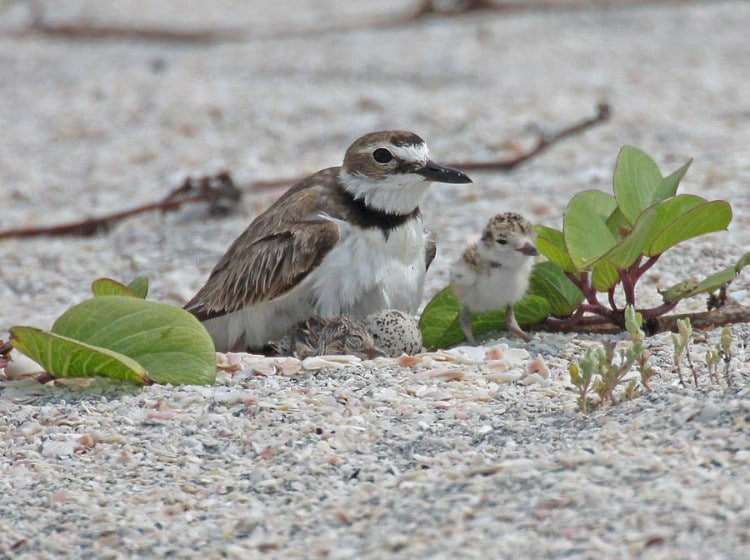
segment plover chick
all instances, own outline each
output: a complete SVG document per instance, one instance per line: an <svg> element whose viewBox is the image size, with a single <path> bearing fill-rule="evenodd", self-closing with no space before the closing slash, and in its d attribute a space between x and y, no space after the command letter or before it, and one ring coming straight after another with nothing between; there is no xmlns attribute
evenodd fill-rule
<svg viewBox="0 0 750 560"><path fill-rule="evenodd" d="M364 319L363 323L372 334L375 343L387 356L398 357L404 354L412 355L420 352L423 347L422 335L417 323L412 315L396 309L385 309L369 315Z"/></svg>
<svg viewBox="0 0 750 560"><path fill-rule="evenodd" d="M363 323L343 316L337 316L327 319L313 317L297 325L285 336L279 341L271 345L281 354L292 355L300 359L312 356L325 355L354 355L363 359L370 359L386 355L376 345L372 335Z"/></svg>
<svg viewBox="0 0 750 560"><path fill-rule="evenodd" d="M451 286L454 293L463 305L459 316L461 328L470 344L476 344L472 330L470 313L497 310L505 307L507 328L512 332L527 342L530 338L519 327L513 311L513 305L521 299L527 290L534 259L538 252L534 245L535 236L533 226L519 214L509 212L497 215L490 219L482 233L481 239L466 249L461 258L456 261L451 270Z"/></svg>
<svg viewBox="0 0 750 560"><path fill-rule="evenodd" d="M230 247L214 268L205 284L185 307L201 321L212 336L217 350L258 349L281 336L296 324L316 315L326 318L340 315L361 318L381 309L394 308L413 313L421 302L425 272L434 256L434 242L424 227L419 208L431 183L471 183L470 178L460 171L434 163L430 158L426 143L414 133L403 131L388 131L368 134L355 141L347 150L342 166L324 169L293 186L263 213L258 216Z"/></svg>

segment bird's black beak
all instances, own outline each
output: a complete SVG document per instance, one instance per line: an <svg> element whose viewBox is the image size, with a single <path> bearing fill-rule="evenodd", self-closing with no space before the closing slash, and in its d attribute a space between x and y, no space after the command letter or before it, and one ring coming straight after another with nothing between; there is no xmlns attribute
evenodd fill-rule
<svg viewBox="0 0 750 560"><path fill-rule="evenodd" d="M421 175L428 181L457 184L472 183L472 180L463 172L456 169L440 165L432 161L428 161L423 167L415 171L417 174Z"/></svg>
<svg viewBox="0 0 750 560"><path fill-rule="evenodd" d="M528 242L519 248L517 250L521 253L528 256L537 256L539 253L535 246L530 242Z"/></svg>

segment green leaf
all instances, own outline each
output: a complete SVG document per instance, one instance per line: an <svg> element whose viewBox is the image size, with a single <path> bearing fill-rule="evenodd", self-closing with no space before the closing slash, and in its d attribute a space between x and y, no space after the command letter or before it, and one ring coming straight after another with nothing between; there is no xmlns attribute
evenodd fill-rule
<svg viewBox="0 0 750 560"><path fill-rule="evenodd" d="M124 354L141 364L155 382L178 384L206 384L214 382L216 369L214 345L209 334L196 318L189 313L177 307L127 296L103 296L87 300L69 309L53 325L52 332L69 338Z"/></svg>
<svg viewBox="0 0 750 560"><path fill-rule="evenodd" d="M532 295L527 295L514 306L514 312L518 324L522 326L539 323L550 315L551 310L548 302L543 297ZM506 329L505 309L480 313L472 313L472 330L475 336ZM465 338L460 326L457 312L455 318L442 335L435 346L437 348L445 348L463 342Z"/></svg>
<svg viewBox="0 0 750 560"><path fill-rule="evenodd" d="M596 263L593 267L591 278L592 284L595 289L600 292L606 292L618 283L620 278L617 268L612 264L603 260Z"/></svg>
<svg viewBox="0 0 750 560"><path fill-rule="evenodd" d="M607 219L606 224L610 230L617 238L621 238L628 234L632 229L632 227L625 218L618 206L613 211Z"/></svg>
<svg viewBox="0 0 750 560"><path fill-rule="evenodd" d="M113 296L117 295L122 296L139 297L130 288L115 280L110 278L99 278L93 282L91 288L92 292L95 297L104 296Z"/></svg>
<svg viewBox="0 0 750 560"><path fill-rule="evenodd" d="M149 286L148 276L139 276L129 283L127 287L137 296L143 299L147 298Z"/></svg>
<svg viewBox="0 0 750 560"><path fill-rule="evenodd" d="M585 269L610 250L617 242L617 238L607 226L607 220L614 210L617 204L613 196L603 192L594 190L587 190L579 193L573 197L565 211L563 232L568 253L574 265L577 270Z"/></svg>
<svg viewBox="0 0 750 560"><path fill-rule="evenodd" d="M613 179L615 197L619 208L629 224L634 225L641 212L653 204L656 191L662 183L662 177L658 167L654 160L644 152L632 146L625 146L620 150L615 167Z"/></svg>
<svg viewBox="0 0 750 560"><path fill-rule="evenodd" d="M576 270L568 254L563 233L561 231L541 225L535 226L537 237L536 242L536 246L540 253L565 271L570 272Z"/></svg>
<svg viewBox="0 0 750 560"><path fill-rule="evenodd" d="M659 194L665 194L667 195L653 202L658 202L672 196L675 196L679 184L686 174L693 161L691 158L681 167L668 176L663 179L659 189Z"/></svg>
<svg viewBox="0 0 750 560"><path fill-rule="evenodd" d="M517 321L521 326L539 323L552 314L561 317L569 316L583 299L583 295L558 266L550 262L536 264L531 275L529 291L526 296L513 307ZM425 308L420 318L419 326L423 336L423 342L426 348L445 348L463 341L464 337L458 317L462 305L448 286L436 294ZM500 310L472 314L472 327L475 335L506 329L504 309Z"/></svg>
<svg viewBox="0 0 750 560"><path fill-rule="evenodd" d="M146 370L134 360L126 356L110 350L86 344L57 334L49 333L32 327L16 326L10 329L12 345L19 351L43 366L46 371L56 378L105 376L109 378L138 384L151 383Z"/></svg>
<svg viewBox="0 0 750 560"><path fill-rule="evenodd" d="M642 254L646 253L646 248L652 243L653 239L678 218L681 214L694 207L706 202L703 198L693 195L679 195L654 205L643 212L638 218L630 233L621 240L606 254L602 258L614 264L620 268L627 268Z"/></svg>
<svg viewBox="0 0 750 560"><path fill-rule="evenodd" d="M703 203L683 212L663 227L645 252L649 256L654 256L662 253L671 247L685 240L705 234L727 229L732 217L731 206L725 201L718 200ZM661 219L662 223L666 221Z"/></svg>
<svg viewBox="0 0 750 560"><path fill-rule="evenodd" d="M569 317L583 300L584 296L580 289L572 282L561 268L552 262L543 262L535 265L530 281L528 293L542 297L547 301L550 307L550 314L559 317Z"/></svg>
<svg viewBox="0 0 750 560"><path fill-rule="evenodd" d="M428 304L425 308L420 319L419 326L423 336L423 343L426 348L445 348L459 343L465 340L458 317L461 306L459 301L448 286L437 294ZM532 295L527 295L513 307L517 321L520 326L539 323L550 314L550 304L543 298ZM472 314L472 325L473 331L476 336L489 332L505 329L505 315L504 310L497 310L488 312Z"/></svg>
<svg viewBox="0 0 750 560"><path fill-rule="evenodd" d="M663 179L656 163L644 152L631 146L626 146L621 149L616 165L613 179L615 196L619 208L629 224L634 225L644 210L675 195L679 183L685 175L693 160L691 160L667 177Z"/></svg>
<svg viewBox="0 0 750 560"><path fill-rule="evenodd" d="M442 336L458 316L461 307L460 303L450 288L446 287L436 294L425 307L419 321L419 327L422 333L424 346L428 348L436 348Z"/></svg>
<svg viewBox="0 0 750 560"><path fill-rule="evenodd" d="M747 252L743 255L738 260L735 266L735 268L738 274L745 266L746 266L750 265L750 251L748 252Z"/></svg>
<svg viewBox="0 0 750 560"><path fill-rule="evenodd" d="M698 283L691 281L683 281L667 289L660 292L665 302L674 302L704 293L713 293L730 283L741 271L746 266L750 263L750 252L747 252L738 260L736 264L710 275Z"/></svg>
<svg viewBox="0 0 750 560"><path fill-rule="evenodd" d="M725 229L731 219L731 210L728 204L722 201L709 202L698 196L685 194L670 198L654 205L644 211L638 218L631 231L600 257L589 262L588 267L606 261L623 270L634 263L640 255L653 256L682 241L709 232ZM613 278L611 271L599 270L597 275L598 290ZM608 271L606 278L602 275Z"/></svg>
<svg viewBox="0 0 750 560"><path fill-rule="evenodd" d="M689 293L695 289L698 284L698 282L690 280L684 280L668 288L662 290L658 290L664 301L664 302L669 303L678 301L684 298Z"/></svg>

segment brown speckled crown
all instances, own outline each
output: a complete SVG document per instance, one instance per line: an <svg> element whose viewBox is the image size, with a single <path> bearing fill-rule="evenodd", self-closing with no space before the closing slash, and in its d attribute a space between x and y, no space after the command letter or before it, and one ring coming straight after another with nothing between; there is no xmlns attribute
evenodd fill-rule
<svg viewBox="0 0 750 560"><path fill-rule="evenodd" d="M512 212L507 212L493 216L483 230L482 239L484 241L492 240L496 235L514 233L530 237L533 237L534 233L533 225L520 214Z"/></svg>

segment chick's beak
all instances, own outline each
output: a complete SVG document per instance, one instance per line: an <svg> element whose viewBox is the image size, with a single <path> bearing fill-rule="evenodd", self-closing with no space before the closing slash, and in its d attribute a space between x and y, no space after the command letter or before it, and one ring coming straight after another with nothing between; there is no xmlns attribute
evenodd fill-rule
<svg viewBox="0 0 750 560"><path fill-rule="evenodd" d="M516 250L521 253L528 256L537 256L539 253L535 246L531 242L527 242L521 247Z"/></svg>
<svg viewBox="0 0 750 560"><path fill-rule="evenodd" d="M378 348L373 346L369 348L365 349L364 354L368 359L374 359L380 357L386 357L386 353Z"/></svg>
<svg viewBox="0 0 750 560"><path fill-rule="evenodd" d="M428 181L457 184L473 183L471 179L461 171L450 167L444 166L430 160L423 166L414 172L423 176Z"/></svg>

